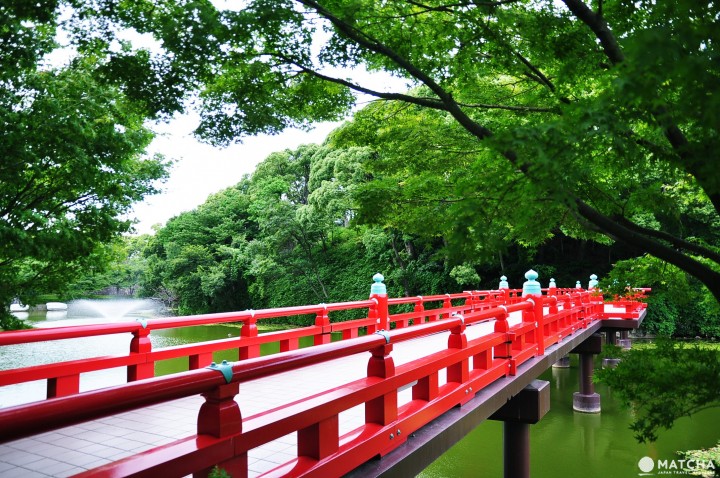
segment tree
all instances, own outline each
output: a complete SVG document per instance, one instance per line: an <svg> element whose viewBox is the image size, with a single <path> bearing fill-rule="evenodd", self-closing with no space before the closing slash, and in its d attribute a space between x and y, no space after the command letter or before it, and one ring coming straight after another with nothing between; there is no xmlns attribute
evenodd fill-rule
<svg viewBox="0 0 720 478"><path fill-rule="evenodd" d="M150 239L145 251L148 265L143 294L163 298L182 313L215 312L248 308L282 307L301 304L359 299L367 297L369 280L375 272L384 271L392 295L432 294L446 292L457 286L449 277L445 261L436 259L437 244L397 230L383 230L377 226L359 225L351 221L357 208L354 193L367 178L363 172L363 164L374 157L369 148L336 149L328 146L304 145L296 149L272 153L259 165L253 175L245 178L235 186L212 196L196 209L173 218ZM480 278L466 267L457 277L465 284Z"/></svg>
<svg viewBox="0 0 720 478"><path fill-rule="evenodd" d="M435 1L361 2L354 0L248 1L238 10L219 10L207 1L167 2L101 0L79 10L85 19L99 16L156 36L165 48L156 63L171 69L186 87L198 88L203 121L197 133L216 144L233 141L248 133L269 132L339 117L353 104L352 91L434 112L469 135L482 152L475 161L493 161L522 179L522 188L573 216L576 226L653 254L698 278L720 300L717 242L686 236L680 230L650 226L634 217L637 202L664 196L664 186L684 182L710 205L715 218L720 207L720 174L717 170L720 114L717 31L718 3L687 0L672 2L594 2L591 6L580 0L558 2L516 1ZM353 81L336 68L364 68L403 77L418 87L410 92L389 92ZM149 69L145 76L156 79L158 70Z"/></svg>
<svg viewBox="0 0 720 478"><path fill-rule="evenodd" d="M44 56L57 46L53 40L56 30L56 12L52 3L29 5L24 2L9 2L0 7L4 48L0 56L0 122L3 132L0 154L3 158L0 168L0 300L2 304L0 326L5 328L8 323L7 305L14 297L30 303L38 293L60 291L86 270L104 263L103 254L96 253L100 244L107 243L130 229L131 222L123 218L133 203L156 191L156 181L166 176L166 162L160 157L147 157L145 149L154 135L144 124L145 118L118 88L99 82L94 75L102 65L97 58L90 56L78 57L70 64L61 68L44 67Z"/></svg>
<svg viewBox="0 0 720 478"><path fill-rule="evenodd" d="M634 419L631 427L639 442L656 441L658 432L662 429L670 429L675 420L681 417L691 415L705 409L720 406L720 355L717 350L705 349L698 345L687 346L680 342L660 340L653 349L632 350L625 354L621 363L616 369L603 369L598 371L598 378L612 387L622 401L634 410Z"/></svg>
<svg viewBox="0 0 720 478"><path fill-rule="evenodd" d="M654 335L692 338L701 337L712 338L720 336L720 305L706 289L702 288L697 279L677 268L647 255L641 257L618 261L612 271L600 281L600 286L607 296L624 296L627 292L626 287L651 287L652 292L647 300L648 305L647 312L642 324L642 330Z"/></svg>
<svg viewBox="0 0 720 478"><path fill-rule="evenodd" d="M193 211L185 212L173 218L150 239L144 253L148 263L141 294L160 298L183 314L191 314L239 310L250 308L246 276L247 264L246 253L247 245L257 234L257 226L249 215L250 199L247 193L250 180L244 179L235 186L212 195L203 204Z"/></svg>
<svg viewBox="0 0 720 478"><path fill-rule="evenodd" d="M138 236L124 235L107 244L98 245L92 254L99 256L93 263L91 268L83 270L78 278L67 286L66 294L72 297L85 297L91 294L96 293L136 295L139 287L144 280L144 276L147 269L147 261L143 254L152 236L145 234Z"/></svg>

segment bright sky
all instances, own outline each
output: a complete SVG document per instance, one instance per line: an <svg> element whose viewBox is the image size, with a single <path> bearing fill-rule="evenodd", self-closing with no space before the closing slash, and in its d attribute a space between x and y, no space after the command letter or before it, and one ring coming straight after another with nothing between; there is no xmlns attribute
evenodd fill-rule
<svg viewBox="0 0 720 478"><path fill-rule="evenodd" d="M167 124L158 125L154 129L158 135L149 148L151 154L160 153L175 161L167 182L161 185L162 193L149 197L143 202L135 205L129 219L136 219L135 230L137 234L152 233L154 224L164 225L168 220L182 212L192 210L204 202L209 195L238 183L244 174L252 173L257 165L272 152L295 148L302 144L322 143L328 134L342 123L318 123L312 131L289 130L274 136L267 135L245 138L242 144L236 144L226 148L217 148L200 142L191 134L199 122L199 117L193 113L179 117ZM405 92L411 86L408 82L385 73L370 73L359 67L354 69L323 68L322 73L344 78L350 78L358 83L380 91L392 91ZM148 35L140 35L132 31L119 32L120 37L142 47L155 51L160 45ZM55 52L47 57L50 63L56 65L65 64L75 51L68 47ZM231 8L239 4L227 0L212 0L220 8ZM360 94L356 108L364 106L371 98ZM57 40L63 45L69 43L61 31ZM323 33L318 30L318 45L322 43Z"/></svg>
<svg viewBox="0 0 720 478"><path fill-rule="evenodd" d="M310 133L293 129L274 136L267 135L245 138L242 144L235 144L226 148L218 148L199 142L191 133L200 120L195 114L181 116L166 124L159 125L155 129L159 134L150 146L150 153L161 153L175 162L170 172L170 178L161 187L162 193L148 198L134 207L134 213L129 217L138 219L135 229L138 234L152 233L154 224L163 225L171 218L185 211L192 210L201 204L212 194L238 183L244 174L252 173L257 165L272 152L293 149L302 144L321 143L332 130L338 127L340 123L320 123Z"/></svg>

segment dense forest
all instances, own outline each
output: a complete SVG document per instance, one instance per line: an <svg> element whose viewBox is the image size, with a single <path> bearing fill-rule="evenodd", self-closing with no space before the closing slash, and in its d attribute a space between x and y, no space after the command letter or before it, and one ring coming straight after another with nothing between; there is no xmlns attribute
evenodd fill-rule
<svg viewBox="0 0 720 478"><path fill-rule="evenodd" d="M558 227L533 240L512 240L518 229L539 226L522 224L488 218L490 239L470 245L454 237L444 215L453 213L453 205L438 201L434 215L420 199L407 205L390 194L371 208L364 202L386 178L383 171L391 169L382 144L361 146L343 139L358 125L351 121L333 133L324 145L308 145L270 154L251 175L243 178L236 185L210 196L205 203L170 220L152 236L128 236L114 245L108 269L71 284L69 293L79 297L104 288L162 300L182 315L362 299L367 296L373 273L384 273L391 297L497 288L501 274L508 276L512 287L521 287L525 270L534 268L545 283L553 276L560 286L573 287L578 279L586 287L590 273L599 274L605 287L620 294L625 285L653 287L650 312L643 331L654 334L713 337L720 335L720 321L714 299L698 281L676 268L630 248L581 235L573 236ZM413 205L418 203L422 216L405 220L402 214L416 214ZM692 225L691 213L679 219ZM718 223L710 223L712 233L718 233Z"/></svg>

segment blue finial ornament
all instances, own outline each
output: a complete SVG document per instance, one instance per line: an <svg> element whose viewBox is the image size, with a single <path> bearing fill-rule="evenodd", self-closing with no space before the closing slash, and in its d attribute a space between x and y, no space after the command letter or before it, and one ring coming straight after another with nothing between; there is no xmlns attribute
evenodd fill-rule
<svg viewBox="0 0 720 478"><path fill-rule="evenodd" d="M386 286L383 282L385 277L380 273L376 273L373 277L374 284L372 284L370 294L373 295L387 294Z"/></svg>
<svg viewBox="0 0 720 478"><path fill-rule="evenodd" d="M557 288L556 283L554 278L551 278L549 284L548 288Z"/></svg>
<svg viewBox="0 0 720 478"><path fill-rule="evenodd" d="M590 280L588 286L588 290L596 288L598 285L597 275L593 274L590 276Z"/></svg>
<svg viewBox="0 0 720 478"><path fill-rule="evenodd" d="M501 289L509 289L509 285L507 281L507 277L503 275L500 279L501 279L498 288Z"/></svg>
<svg viewBox="0 0 720 478"><path fill-rule="evenodd" d="M578 281L576 281L576 285L575 288L578 289L582 289L581 283L578 279Z"/></svg>
<svg viewBox="0 0 720 478"><path fill-rule="evenodd" d="M525 273L525 277L527 280L523 285L523 291L522 296L524 297L528 295L541 295L541 290L540 283L536 280L538 277L538 273L531 269Z"/></svg>

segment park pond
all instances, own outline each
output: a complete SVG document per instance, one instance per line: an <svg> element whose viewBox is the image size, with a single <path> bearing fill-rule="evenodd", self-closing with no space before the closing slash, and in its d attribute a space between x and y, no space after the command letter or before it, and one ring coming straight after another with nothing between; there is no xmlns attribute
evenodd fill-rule
<svg viewBox="0 0 720 478"><path fill-rule="evenodd" d="M551 410L540 422L531 427L531 472L533 477L578 476L588 478L612 476L633 477L644 475L638 464L645 457L672 465L672 461L681 459L675 451L710 447L715 445L720 437L720 408L707 409L692 417L679 420L672 429L661 433L657 443L637 444L629 427L631 411L620 406L610 389L600 383L595 386L602 398L602 412L598 414L583 414L572 411L572 393L578 390L577 359L572 357L571 368L552 368L539 377L551 383ZM489 476L502 477L502 422L485 421L419 475L424 478ZM125 354L129 349L130 334L115 335L0 347L0 370L104 355ZM157 301L125 299L121 300L81 300L69 302L67 313L30 312L26 320L36 327L49 327L134 320L169 315L168 311ZM238 325L227 324L155 331L150 335L154 348L239 336ZM32 382L26 384L0 388L0 408L44 398L45 382ZM126 379L124 368L83 374L80 390L88 390L121 383ZM162 375L187 369L187 359L176 359L156 363L156 375ZM650 474L686 475L677 461L677 469L661 470L654 468ZM215 360L237 360L237 350L215 355ZM261 353L267 354L279 351L278 343L262 347ZM310 345L313 339L309 339L300 346Z"/></svg>

